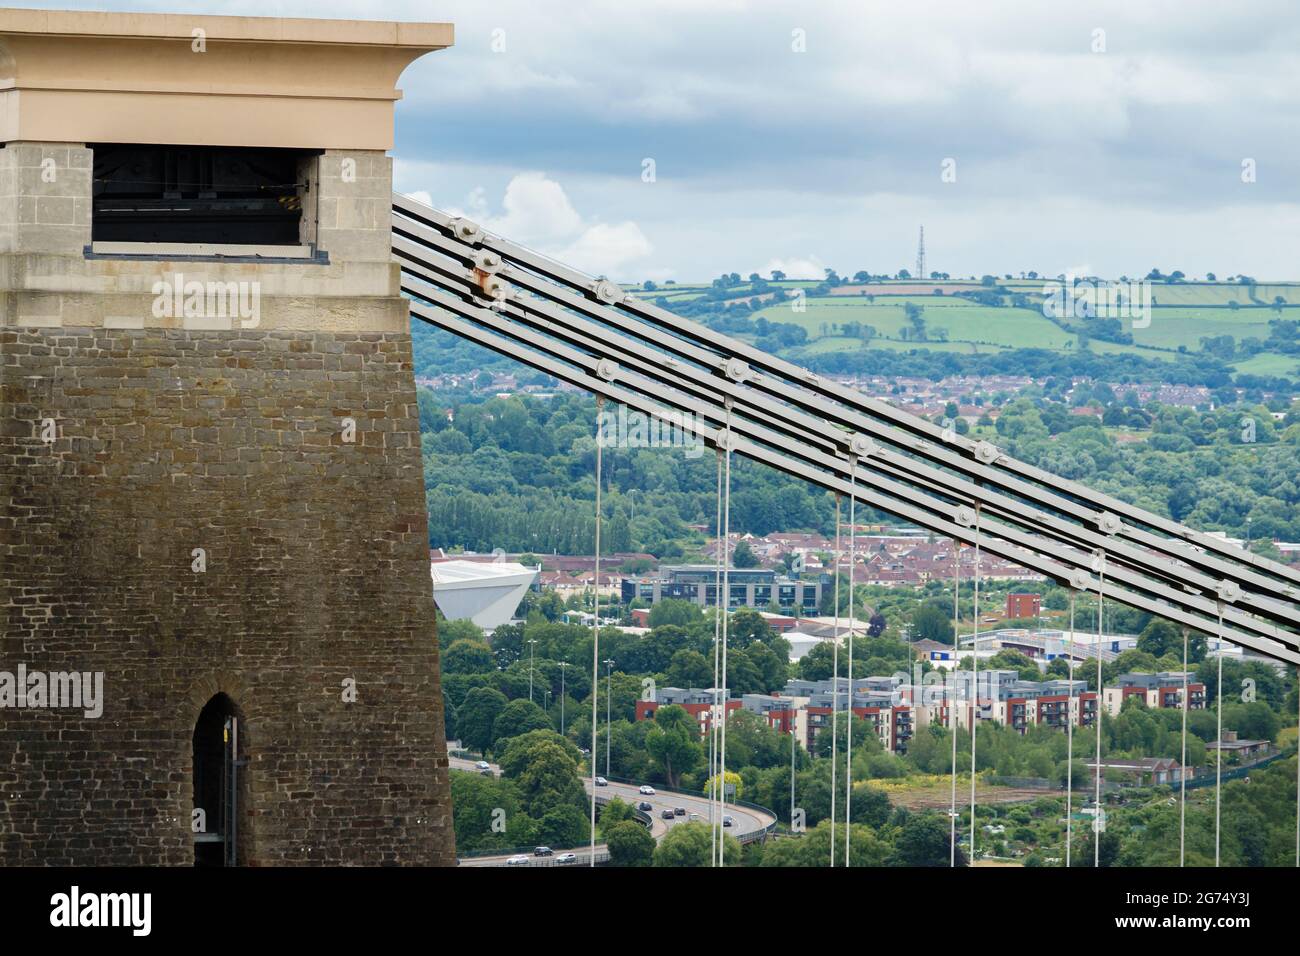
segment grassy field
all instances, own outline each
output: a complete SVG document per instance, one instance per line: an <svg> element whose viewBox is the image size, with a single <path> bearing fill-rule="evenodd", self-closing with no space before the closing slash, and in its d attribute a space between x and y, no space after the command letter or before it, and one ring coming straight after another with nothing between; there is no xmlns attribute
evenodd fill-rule
<svg viewBox="0 0 1300 956"><path fill-rule="evenodd" d="M880 337L901 340L903 328L910 328L904 305L911 303L924 308L923 319L932 338L936 329L947 329L949 343L964 342L1011 348L1024 347L1063 349L1075 340L1075 336L1061 329L1039 313L1030 310L988 307L945 296L906 296L874 303L851 299L843 301L833 298L808 299L804 313L796 312L788 302L758 312L770 321L796 324L803 327L811 340L837 335L838 328L849 322L858 322L874 327ZM921 343L902 343L913 348Z"/></svg>
<svg viewBox="0 0 1300 956"><path fill-rule="evenodd" d="M1176 348L1181 345L1192 351L1200 351L1202 337L1232 335L1239 343L1243 338L1254 337L1264 340L1268 338L1270 331L1268 321L1278 315L1270 310L1252 308L1234 311L1225 309L1154 307L1146 321L1150 323L1142 328L1130 327L1130 320L1125 320L1126 331L1131 331L1135 344L1167 348Z"/></svg>
<svg viewBox="0 0 1300 956"><path fill-rule="evenodd" d="M1030 308L983 306L950 293L981 288L979 282L895 280L837 287L831 295L805 299L803 311L795 311L792 301L772 305L750 314L775 322L801 326L809 338L800 351L808 356L863 349L862 339L842 331L849 322L869 325L877 331L868 348L899 351L918 349L964 354L979 354L1030 347L1071 353L1078 348L1078 336L1040 313L1044 279L998 280L1003 288L1029 296ZM1155 305L1141 327L1134 327L1132 319L1122 319L1124 331L1133 337L1132 345L1092 339L1088 346L1099 354L1127 353L1158 361L1175 361L1181 353L1201 353L1203 338L1230 336L1238 343L1250 338L1268 341L1271 320L1300 318L1300 283L1274 283L1256 286L1253 302L1248 287L1228 283L1152 283ZM1233 364L1239 373L1300 378L1300 357L1266 352ZM627 287L640 298L665 297L670 305L699 299L713 287L697 283L681 283L648 291ZM912 329L904 308L909 304L921 307L928 337L923 343L903 338ZM767 285L791 290L819 285L813 280L787 280ZM730 301L752 294L752 284L743 282L727 291ZM1289 306L1279 311L1259 304L1271 301L1281 295ZM934 288L943 288L946 294L931 294ZM1226 304L1236 301L1241 307L1230 309ZM1064 324L1077 326L1080 320L1072 319Z"/></svg>
<svg viewBox="0 0 1300 956"><path fill-rule="evenodd" d="M1282 376L1300 379L1300 356L1269 353L1261 353L1246 360L1235 363L1234 367L1238 373L1252 374L1264 376Z"/></svg>
<svg viewBox="0 0 1300 956"><path fill-rule="evenodd" d="M869 349L905 352L916 350L921 350L972 355L1012 350L1010 346L1001 346L958 341L940 342L914 342L876 337L870 341ZM814 355L857 350L863 347L862 340L839 336L832 336L815 340L801 349L803 354Z"/></svg>

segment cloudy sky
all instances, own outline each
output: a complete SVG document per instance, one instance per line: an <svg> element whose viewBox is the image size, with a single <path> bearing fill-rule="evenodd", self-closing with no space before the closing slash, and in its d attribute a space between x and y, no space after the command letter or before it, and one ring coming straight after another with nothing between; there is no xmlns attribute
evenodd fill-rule
<svg viewBox="0 0 1300 956"><path fill-rule="evenodd" d="M396 187L481 219L492 229L588 270L623 280L705 280L725 271L890 272L913 267L918 227L925 225L929 268L962 276L1025 271L1118 274L1180 269L1189 275L1247 273L1261 279L1300 278L1300 17L1293 0L1122 0L1118 2L798 0L256 0L10 3L17 5L264 15L444 20L456 24L456 47L427 57L406 72L397 116ZM1254 169L1254 182L1243 182L1243 163Z"/></svg>

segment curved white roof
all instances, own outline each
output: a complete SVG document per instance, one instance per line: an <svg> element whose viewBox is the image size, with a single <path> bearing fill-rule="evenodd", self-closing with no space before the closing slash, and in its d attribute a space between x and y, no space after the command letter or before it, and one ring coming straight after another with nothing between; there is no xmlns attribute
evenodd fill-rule
<svg viewBox="0 0 1300 956"><path fill-rule="evenodd" d="M468 619L485 630L491 630L509 622L523 597L538 575L538 570L516 563L455 560L430 564L434 599L444 616L451 620Z"/></svg>

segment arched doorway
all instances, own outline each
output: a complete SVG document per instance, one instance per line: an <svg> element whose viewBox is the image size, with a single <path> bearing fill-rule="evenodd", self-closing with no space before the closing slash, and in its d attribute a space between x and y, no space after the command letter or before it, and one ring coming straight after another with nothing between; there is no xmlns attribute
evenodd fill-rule
<svg viewBox="0 0 1300 956"><path fill-rule="evenodd" d="M200 712L193 736L193 804L192 827L195 843L195 866L233 866L241 864L245 857L239 831L240 812L245 792L243 769L246 764L246 746L240 714L233 700L222 692L212 697Z"/></svg>

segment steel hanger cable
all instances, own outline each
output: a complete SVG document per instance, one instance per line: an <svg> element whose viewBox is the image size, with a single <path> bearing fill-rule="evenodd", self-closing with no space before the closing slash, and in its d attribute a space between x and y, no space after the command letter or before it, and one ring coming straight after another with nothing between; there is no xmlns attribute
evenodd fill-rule
<svg viewBox="0 0 1300 956"><path fill-rule="evenodd" d="M1223 605L1219 602L1219 627L1216 637L1218 643L1217 682L1216 694L1217 724L1215 802L1215 866L1219 868L1221 860L1221 796L1223 749L1223 659L1224 643L1222 631Z"/></svg>
<svg viewBox="0 0 1300 956"><path fill-rule="evenodd" d="M1179 774L1180 780L1180 867L1185 867L1186 845L1186 788L1187 744L1189 697L1188 671L1189 665L1189 635L1187 627L1182 627L1183 645L1183 673L1181 747L1181 753Z"/></svg>
<svg viewBox="0 0 1300 956"><path fill-rule="evenodd" d="M1071 588L1069 600L1069 647L1067 651L1069 698L1067 710L1066 821L1065 865L1068 869L1071 865L1072 837L1072 795L1074 779L1073 770L1073 726L1075 720L1081 718L1083 701L1079 699L1077 717L1075 712L1074 677L1075 625L1076 591Z"/></svg>
<svg viewBox="0 0 1300 956"><path fill-rule="evenodd" d="M957 819L956 804L957 782L957 725L955 703L956 682L951 672L945 681L945 700L947 707L947 723L951 741L951 766L950 849L950 867L955 867L957 842L956 823ZM960 553L961 543L953 538L954 577L953 582L954 601L953 606L953 632L954 650L953 671L959 664L958 654L959 642L959 618Z"/></svg>
<svg viewBox="0 0 1300 956"><path fill-rule="evenodd" d="M596 863L596 781L598 712L597 705L599 682L599 619L601 523L602 453L604 441L603 421L604 397L597 397L597 410L595 481L595 528L594 532L595 556L595 598L593 624L593 659L591 761L590 856L589 865L594 867ZM610 734L610 728L606 726L606 734Z"/></svg>
<svg viewBox="0 0 1300 956"><path fill-rule="evenodd" d="M856 522L855 508L856 498L856 475L857 457L855 453L850 463L849 569L848 619L848 705L846 713L847 734L846 739L845 812L845 847L844 866L850 866L852 774L853 755L852 748L852 721L854 713L854 676L853 672L855 615L855 544Z"/></svg>
<svg viewBox="0 0 1300 956"><path fill-rule="evenodd" d="M1101 703L1103 695L1102 650L1104 604L1104 586L1106 570L1106 552L1098 551L1098 568L1099 582L1097 616L1097 637L1094 649L1097 664L1096 683L1096 699L1098 705L1094 714L1095 730L1095 764L1094 769L1095 787L1093 825L1094 867L1100 867L1100 843L1104 825L1104 819L1101 803L1102 759L1102 710Z"/></svg>
<svg viewBox="0 0 1300 956"><path fill-rule="evenodd" d="M981 567L981 551L979 535L981 511L981 507L977 502L974 512L974 524L976 533L974 575L973 607L972 666L972 695L973 705L970 725L971 747L971 762L970 769L971 777L970 796L971 816L970 863L974 865L976 857L976 748L977 729L979 720L978 664L979 643Z"/></svg>

